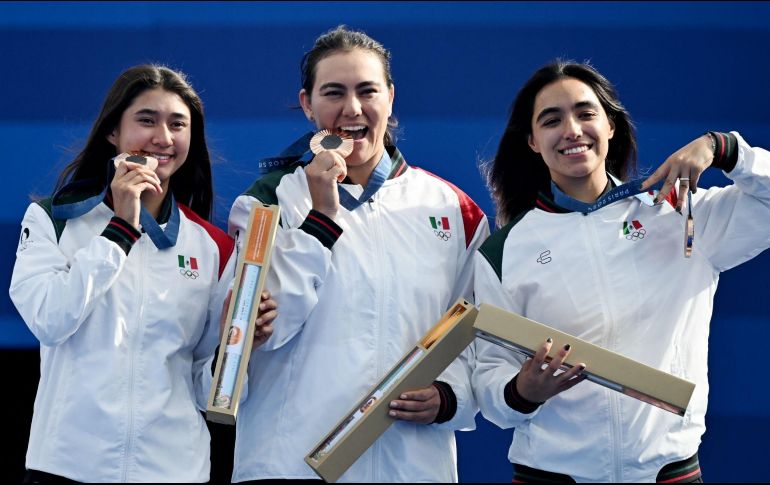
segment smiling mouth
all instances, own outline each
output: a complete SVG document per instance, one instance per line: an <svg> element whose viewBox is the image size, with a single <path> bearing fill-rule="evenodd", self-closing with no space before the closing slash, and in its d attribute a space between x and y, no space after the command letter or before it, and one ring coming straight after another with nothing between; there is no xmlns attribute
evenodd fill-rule
<svg viewBox="0 0 770 485"><path fill-rule="evenodd" d="M346 135L354 140L358 140L362 139L368 134L369 128L365 126L361 125L351 125L349 126L345 126L339 127L337 131L342 134Z"/></svg>
<svg viewBox="0 0 770 485"><path fill-rule="evenodd" d="M158 162L163 163L167 162L175 155L169 154L149 152L141 150L131 152L132 154L146 157L150 157L155 158Z"/></svg>
<svg viewBox="0 0 770 485"><path fill-rule="evenodd" d="M582 146L573 147L557 151L563 155L572 155L586 152L591 149L593 145L580 145Z"/></svg>

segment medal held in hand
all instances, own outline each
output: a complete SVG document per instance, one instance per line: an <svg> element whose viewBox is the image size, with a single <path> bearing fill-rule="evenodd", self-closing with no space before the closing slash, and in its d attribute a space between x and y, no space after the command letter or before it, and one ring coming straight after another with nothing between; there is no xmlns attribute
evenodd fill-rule
<svg viewBox="0 0 770 485"><path fill-rule="evenodd" d="M684 254L685 258L691 257L692 253L695 233L694 228L694 219L692 215L692 203L691 192L688 191L688 199L687 203L688 207L688 214L685 225L684 242Z"/></svg>
<svg viewBox="0 0 770 485"><path fill-rule="evenodd" d="M116 168L118 167L119 163L125 161L145 165L153 171L157 168L158 164L158 160L154 157L148 156L140 152L124 152L117 156L112 159Z"/></svg>
<svg viewBox="0 0 770 485"><path fill-rule="evenodd" d="M335 150L344 158L348 156L352 153L354 145L353 139L342 133L332 133L327 130L321 130L312 137L309 143L311 151L316 155L325 150Z"/></svg>

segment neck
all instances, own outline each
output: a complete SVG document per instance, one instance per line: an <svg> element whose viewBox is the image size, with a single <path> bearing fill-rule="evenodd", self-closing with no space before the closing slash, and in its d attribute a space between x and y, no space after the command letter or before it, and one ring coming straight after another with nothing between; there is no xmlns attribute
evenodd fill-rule
<svg viewBox="0 0 770 485"><path fill-rule="evenodd" d="M594 175L579 179L567 177L560 177L552 173L552 179L556 184L565 194L574 199L589 204L595 202L604 191L609 181L606 172L600 171Z"/></svg>
<svg viewBox="0 0 770 485"><path fill-rule="evenodd" d="M141 198L142 204L145 208L152 216L153 218L157 220L164 200L169 189L168 181L164 181L160 183L164 193L160 194L147 190L142 193Z"/></svg>
<svg viewBox="0 0 770 485"><path fill-rule="evenodd" d="M348 168L347 177L355 184L363 186L365 188L367 186L370 176L375 169L382 158L383 154L383 151L379 151L376 155L366 162L366 163Z"/></svg>

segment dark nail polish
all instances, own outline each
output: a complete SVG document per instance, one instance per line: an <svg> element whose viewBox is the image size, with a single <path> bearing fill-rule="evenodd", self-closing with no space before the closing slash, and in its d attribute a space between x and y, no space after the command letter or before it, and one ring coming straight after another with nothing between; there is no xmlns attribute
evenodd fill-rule
<svg viewBox="0 0 770 485"><path fill-rule="evenodd" d="M566 344L564 347L565 352L566 351L569 351L571 347L571 345L570 344Z"/></svg>
<svg viewBox="0 0 770 485"><path fill-rule="evenodd" d="M552 343L553 341L551 337L548 337L546 341L548 343Z"/></svg>

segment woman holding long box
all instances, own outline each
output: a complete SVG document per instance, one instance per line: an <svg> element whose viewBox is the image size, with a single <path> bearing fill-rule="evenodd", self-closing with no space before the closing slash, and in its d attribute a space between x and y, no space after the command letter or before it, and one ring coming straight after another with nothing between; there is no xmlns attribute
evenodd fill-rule
<svg viewBox="0 0 770 485"><path fill-rule="evenodd" d="M697 383L685 416L681 417L584 380L580 372L591 367L591 362L579 363L564 373L556 372L569 352L569 343L554 352L554 359L545 365L551 342L546 342L530 360L487 342L478 341L473 385L483 416L504 428L516 427L508 458L514 465L514 481L656 481L681 482L701 480L697 452L704 429L707 400L707 344L713 300L720 272L747 261L770 246L770 225L758 223L770 218L770 153L748 145L737 133L707 132L674 153L648 178L633 180L636 161L636 140L631 120L610 82L588 64L557 61L537 71L517 94L508 124L488 173L501 228L485 242L475 259L476 302L489 303L550 326L653 367ZM710 167L722 170L735 183L725 188L696 189L699 175Z"/></svg>

